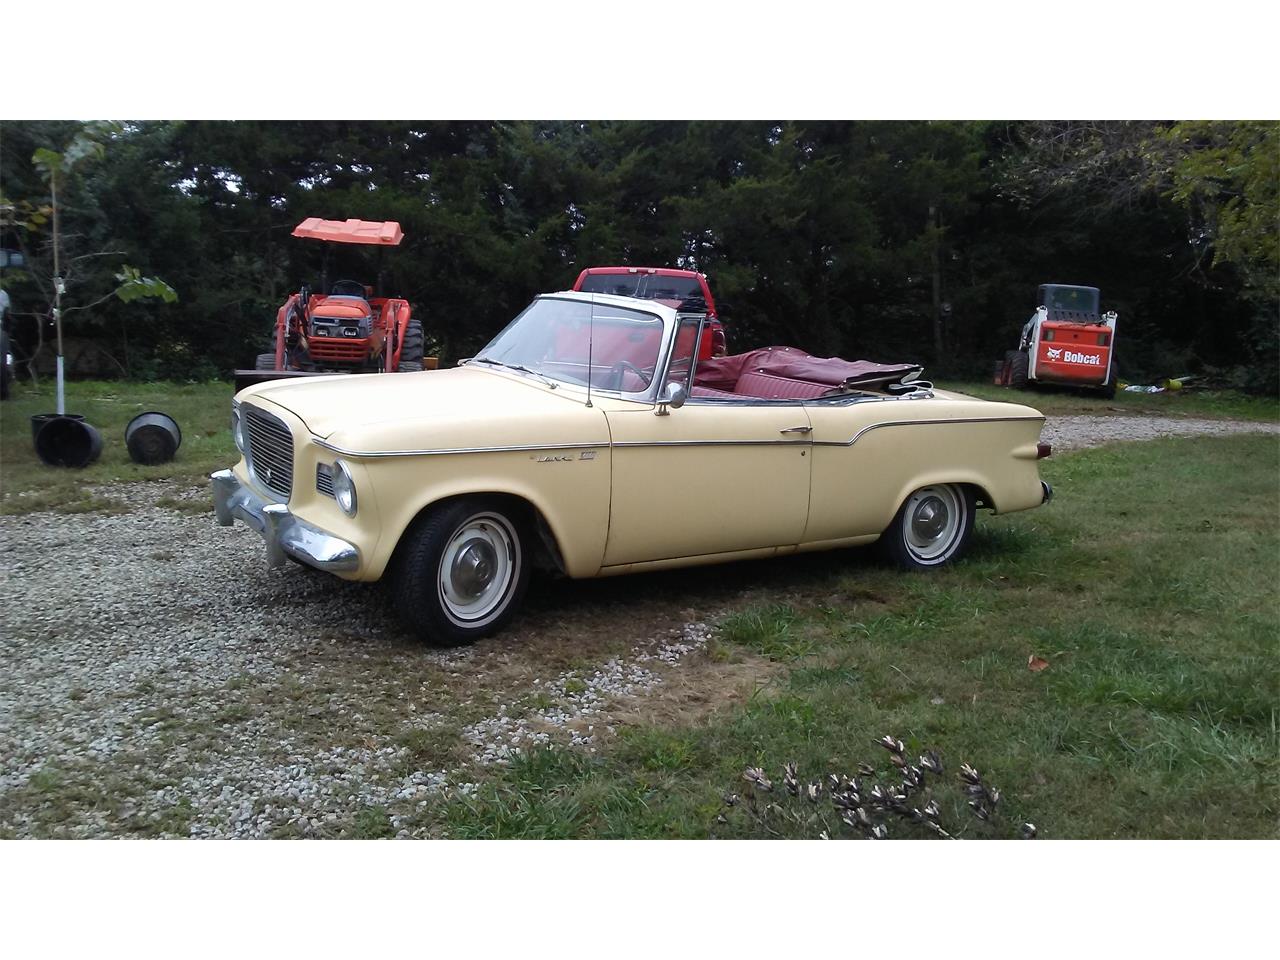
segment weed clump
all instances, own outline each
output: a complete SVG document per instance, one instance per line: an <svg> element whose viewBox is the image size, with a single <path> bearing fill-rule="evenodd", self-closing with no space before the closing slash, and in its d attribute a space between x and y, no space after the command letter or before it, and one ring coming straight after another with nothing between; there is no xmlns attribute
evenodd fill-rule
<svg viewBox="0 0 1280 960"><path fill-rule="evenodd" d="M1024 822L1014 832L1000 815L1001 791L987 783L977 769L964 762L953 780L946 777L942 758L933 750L925 750L913 764L902 741L889 734L873 742L887 750L890 767L882 771L868 763L859 763L857 774L829 773L823 778L802 782L795 762L783 764L780 791L759 766L744 769L742 793L726 793L716 824L728 825L733 817L744 818L755 832L770 836L885 839L890 837L983 838L1009 838L1034 839L1038 832L1034 823Z"/></svg>

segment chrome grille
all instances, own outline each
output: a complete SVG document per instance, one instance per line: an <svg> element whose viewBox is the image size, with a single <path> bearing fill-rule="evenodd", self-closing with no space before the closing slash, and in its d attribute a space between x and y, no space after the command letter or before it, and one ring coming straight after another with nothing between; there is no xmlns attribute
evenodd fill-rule
<svg viewBox="0 0 1280 960"><path fill-rule="evenodd" d="M245 405L242 410L248 437L248 463L251 473L262 485L287 500L291 494L293 470L293 442L291 432L280 419L251 405Z"/></svg>
<svg viewBox="0 0 1280 960"><path fill-rule="evenodd" d="M333 469L330 464L318 463L316 469L316 488L319 493L330 497L334 497L333 480Z"/></svg>

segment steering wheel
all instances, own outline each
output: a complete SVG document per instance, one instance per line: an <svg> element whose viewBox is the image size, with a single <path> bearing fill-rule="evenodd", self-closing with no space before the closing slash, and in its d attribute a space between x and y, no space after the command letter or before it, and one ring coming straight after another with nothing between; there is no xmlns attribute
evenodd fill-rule
<svg viewBox="0 0 1280 960"><path fill-rule="evenodd" d="M615 389L621 391L623 382L626 372L633 372L642 380L647 382L648 378L644 372L626 359L617 361L610 369L610 382L614 385L605 389Z"/></svg>
<svg viewBox="0 0 1280 960"><path fill-rule="evenodd" d="M332 284L331 291L331 295L336 296L351 296L364 298L366 294L365 285L357 281L349 280L338 280Z"/></svg>

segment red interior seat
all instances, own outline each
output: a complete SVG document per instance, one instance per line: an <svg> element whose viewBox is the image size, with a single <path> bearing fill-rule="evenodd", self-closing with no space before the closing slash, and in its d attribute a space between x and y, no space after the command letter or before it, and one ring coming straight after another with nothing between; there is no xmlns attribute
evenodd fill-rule
<svg viewBox="0 0 1280 960"><path fill-rule="evenodd" d="M788 399L793 400L814 399L824 396L833 390L830 386L753 371L748 371L740 376L735 386L734 393L739 396L747 396L762 399Z"/></svg>
<svg viewBox="0 0 1280 960"><path fill-rule="evenodd" d="M690 395L695 398L737 398L739 395L733 392L725 391L713 388L694 385Z"/></svg>

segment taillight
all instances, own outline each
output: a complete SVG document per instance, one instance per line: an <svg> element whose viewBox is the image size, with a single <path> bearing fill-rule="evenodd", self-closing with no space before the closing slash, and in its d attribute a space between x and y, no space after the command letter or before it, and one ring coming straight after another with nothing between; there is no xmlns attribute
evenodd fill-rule
<svg viewBox="0 0 1280 960"><path fill-rule="evenodd" d="M1108 346L1110 342L1110 333L1100 333L1097 337L1097 344L1100 346Z"/></svg>
<svg viewBox="0 0 1280 960"><path fill-rule="evenodd" d="M1042 442L1037 444L1037 459L1043 459L1048 457L1051 455L1052 449L1051 444Z"/></svg>
<svg viewBox="0 0 1280 960"><path fill-rule="evenodd" d="M1045 329L1042 333L1042 340L1047 341L1054 341L1055 337L1055 331L1052 329Z"/></svg>

